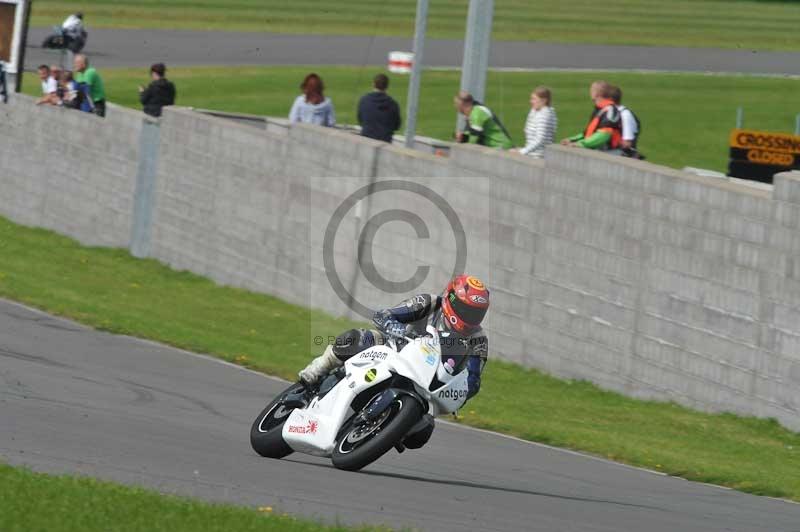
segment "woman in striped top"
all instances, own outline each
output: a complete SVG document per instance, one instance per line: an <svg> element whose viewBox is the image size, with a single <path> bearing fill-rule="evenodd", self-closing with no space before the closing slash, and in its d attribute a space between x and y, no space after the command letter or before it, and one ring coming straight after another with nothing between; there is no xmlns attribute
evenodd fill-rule
<svg viewBox="0 0 800 532"><path fill-rule="evenodd" d="M557 119L555 110L551 105L551 92L547 87L539 86L531 94L531 110L528 115L525 126L526 145L518 151L522 154L537 158L542 158L544 154L544 148L554 142L557 126Z"/></svg>

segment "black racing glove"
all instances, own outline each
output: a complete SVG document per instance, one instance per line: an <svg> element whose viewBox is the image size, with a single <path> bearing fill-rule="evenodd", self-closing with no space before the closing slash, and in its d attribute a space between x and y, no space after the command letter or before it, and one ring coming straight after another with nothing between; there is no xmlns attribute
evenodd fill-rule
<svg viewBox="0 0 800 532"><path fill-rule="evenodd" d="M407 325L391 319L386 321L383 328L385 333L390 336L400 339L404 339L407 335Z"/></svg>

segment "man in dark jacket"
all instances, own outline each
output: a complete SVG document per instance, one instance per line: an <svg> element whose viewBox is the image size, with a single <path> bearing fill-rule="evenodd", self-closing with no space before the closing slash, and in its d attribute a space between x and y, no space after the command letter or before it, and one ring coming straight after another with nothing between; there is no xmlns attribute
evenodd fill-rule
<svg viewBox="0 0 800 532"><path fill-rule="evenodd" d="M389 83L388 76L379 73L374 79L374 91L363 96L359 101L357 117L362 129L363 136L391 143L393 134L402 125L398 103L386 93Z"/></svg>
<svg viewBox="0 0 800 532"><path fill-rule="evenodd" d="M156 63L151 66L151 78L153 80L147 88L139 86L140 96L140 102L142 103L144 112L149 115L155 117L161 116L163 106L174 105L176 94L176 90L174 84L165 78L166 66L162 63Z"/></svg>

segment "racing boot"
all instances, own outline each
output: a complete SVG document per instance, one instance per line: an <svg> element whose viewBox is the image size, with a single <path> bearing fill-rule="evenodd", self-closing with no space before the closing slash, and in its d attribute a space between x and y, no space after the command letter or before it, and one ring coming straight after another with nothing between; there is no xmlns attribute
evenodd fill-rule
<svg viewBox="0 0 800 532"><path fill-rule="evenodd" d="M298 373L300 380L307 388L312 389L324 377L332 370L342 366L343 362L334 354L332 345L328 345L322 355L313 359L309 365Z"/></svg>

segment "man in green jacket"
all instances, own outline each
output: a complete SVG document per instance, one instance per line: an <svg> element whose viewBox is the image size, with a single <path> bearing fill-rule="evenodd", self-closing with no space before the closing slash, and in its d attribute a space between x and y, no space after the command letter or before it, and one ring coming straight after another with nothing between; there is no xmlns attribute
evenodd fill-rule
<svg viewBox="0 0 800 532"><path fill-rule="evenodd" d="M74 58L74 80L78 83L84 83L88 86L91 99L94 106L94 113L103 118L106 110L105 99L105 94L103 82L95 68L89 66L88 58L83 54L76 54Z"/></svg>
<svg viewBox="0 0 800 532"><path fill-rule="evenodd" d="M508 149L512 148L513 144L507 131L500 121L488 107L474 100L473 96L465 91L460 91L454 100L455 108L467 118L467 129L456 133L456 142L468 142L474 144L478 144L493 148Z"/></svg>

